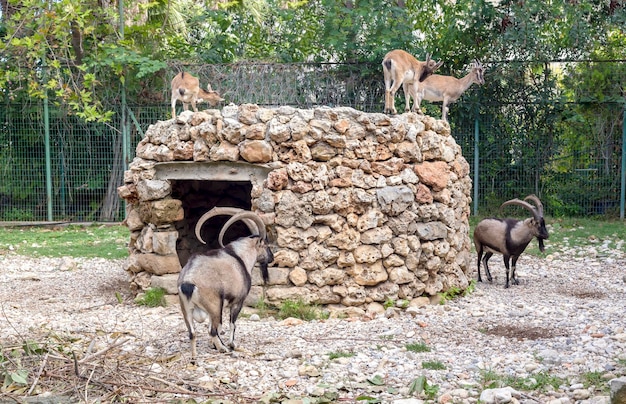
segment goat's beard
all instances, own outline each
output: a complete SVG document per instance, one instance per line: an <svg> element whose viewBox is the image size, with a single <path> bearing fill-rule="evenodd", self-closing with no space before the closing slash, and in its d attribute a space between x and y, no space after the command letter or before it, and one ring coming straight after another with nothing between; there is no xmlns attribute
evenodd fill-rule
<svg viewBox="0 0 626 404"><path fill-rule="evenodd" d="M267 284L269 281L268 262L264 261L263 261L259 263L259 266L261 270L261 274L263 278L264 283Z"/></svg>
<svg viewBox="0 0 626 404"><path fill-rule="evenodd" d="M538 242L539 248L541 252L544 252L545 248L544 246L544 242L543 239L539 238L538 237Z"/></svg>

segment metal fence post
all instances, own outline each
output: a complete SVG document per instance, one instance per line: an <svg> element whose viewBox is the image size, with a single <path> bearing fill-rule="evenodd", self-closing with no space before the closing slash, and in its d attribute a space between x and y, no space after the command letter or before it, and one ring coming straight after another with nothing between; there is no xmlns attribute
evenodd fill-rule
<svg viewBox="0 0 626 404"><path fill-rule="evenodd" d="M126 83L125 79L122 83L121 96L121 110L122 148L123 149L122 156L123 161L122 163L123 171L127 170L131 159L130 154L131 143L130 140L130 132L128 123L128 119L126 95ZM118 4L119 18L119 32L121 40L124 40L124 27L125 23L124 14L124 0L119 0ZM124 211L124 220L127 217L126 200L123 201Z"/></svg>
<svg viewBox="0 0 626 404"><path fill-rule="evenodd" d="M46 193L47 209L47 221L53 221L52 200L53 196L52 189L51 159L50 140L50 133L49 114L47 90L44 90L43 109L44 120L45 150ZM45 61L45 55L43 61L44 75L47 68Z"/></svg>
<svg viewBox="0 0 626 404"><path fill-rule="evenodd" d="M474 127L474 166L473 191L473 197L474 213L475 217L478 213L479 179L479 125L478 112L475 116Z"/></svg>
<svg viewBox="0 0 626 404"><path fill-rule="evenodd" d="M619 218L624 221L624 204L626 197L626 107L622 114L622 167L621 186L619 202Z"/></svg>

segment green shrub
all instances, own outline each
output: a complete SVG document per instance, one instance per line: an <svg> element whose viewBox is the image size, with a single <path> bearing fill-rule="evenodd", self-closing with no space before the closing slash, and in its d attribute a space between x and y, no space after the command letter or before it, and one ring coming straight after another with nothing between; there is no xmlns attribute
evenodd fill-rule
<svg viewBox="0 0 626 404"><path fill-rule="evenodd" d="M283 301L279 308L277 315L279 318L283 319L291 317L301 319L307 321L318 319L322 316L321 312L318 306L308 304L301 299L296 300L298 301L288 300Z"/></svg>

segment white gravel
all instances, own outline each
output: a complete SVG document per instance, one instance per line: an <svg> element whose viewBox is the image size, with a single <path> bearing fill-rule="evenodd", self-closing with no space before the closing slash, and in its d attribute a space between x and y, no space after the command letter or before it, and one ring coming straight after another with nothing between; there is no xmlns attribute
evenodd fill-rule
<svg viewBox="0 0 626 404"><path fill-rule="evenodd" d="M626 375L626 256L622 249L596 243L587 249L573 249L538 258L524 254L518 262L519 285L504 289L504 269L498 256L491 260L494 283L478 283L473 294L438 305L388 311L373 318L334 319L306 322L243 315L238 321L236 340L239 349L230 354L219 354L209 348L206 328L201 326L198 367L189 364L189 346L185 327L177 304L155 308L140 307L131 301L122 260L54 258L31 258L12 254L0 255L0 346L6 347L24 340L35 340L53 335L71 336L80 349L95 352L123 339L122 351L138 353L148 362L151 377L185 388L214 392L211 399L228 390L223 398L235 402L349 402L369 396L371 402L420 403L424 402L459 403L496 402L497 394L510 397L498 402L608 404L608 394L587 385L585 377L595 371L605 380ZM549 375L564 380L558 388L491 390L490 375L517 377L528 381ZM438 390L431 400L412 389L421 376ZM180 395L155 392L147 402L162 402ZM407 345L420 343L430 348L430 352L407 351ZM423 369L425 361L444 366L441 370ZM328 354L349 354L332 360Z"/></svg>

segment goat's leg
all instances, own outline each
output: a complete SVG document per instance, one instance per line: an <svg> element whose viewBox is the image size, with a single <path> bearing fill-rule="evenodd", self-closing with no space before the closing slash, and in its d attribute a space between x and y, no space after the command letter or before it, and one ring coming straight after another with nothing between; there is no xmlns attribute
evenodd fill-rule
<svg viewBox="0 0 626 404"><path fill-rule="evenodd" d="M477 280L478 282L482 282L481 273L481 261L483 253L483 251L481 247L477 252L477 271L478 275Z"/></svg>
<svg viewBox="0 0 626 404"><path fill-rule="evenodd" d="M388 95L388 101L389 103L387 107L387 113L393 114L397 114L397 111L395 107L395 98L396 92L399 90L401 83L402 85L402 81L397 79L398 78L394 78L391 83L392 83L390 87L386 90L386 95Z"/></svg>
<svg viewBox="0 0 626 404"><path fill-rule="evenodd" d="M448 106L449 102L448 100L444 99L442 105L442 120L446 121L447 123L447 115L449 110Z"/></svg>
<svg viewBox="0 0 626 404"><path fill-rule="evenodd" d="M196 103L196 99L194 98L192 98L191 103L192 107L194 112L198 112L198 109Z"/></svg>
<svg viewBox="0 0 626 404"><path fill-rule="evenodd" d="M413 106L411 111L415 112L421 115L423 115L420 105L421 105L421 98L419 98L419 87L418 82L413 82L405 87L405 94L407 94L407 89L408 91L407 108L409 107L410 98L413 98ZM405 111L408 112L408 109Z"/></svg>
<svg viewBox="0 0 626 404"><path fill-rule="evenodd" d="M394 97L396 95L391 93L392 81L390 78L388 81L386 77L385 79L385 98L384 113L389 114L395 114Z"/></svg>
<svg viewBox="0 0 626 404"><path fill-rule="evenodd" d="M508 255L503 255L504 262L505 266L506 278L505 288L509 288L510 286L509 282L510 276L509 277L510 269L510 265L509 260L510 262L510 256Z"/></svg>
<svg viewBox="0 0 626 404"><path fill-rule="evenodd" d="M196 364L197 352L196 344L197 340L197 334L194 326L193 313L193 305L184 295L180 294L179 296L183 317L187 328L190 341L191 349L191 363Z"/></svg>
<svg viewBox="0 0 626 404"><path fill-rule="evenodd" d="M485 255L482 260L485 268L485 271L487 278L488 281L491 282L493 281L492 276L489 269L488 264L489 259L492 257L493 253L491 252L486 252Z"/></svg>
<svg viewBox="0 0 626 404"><path fill-rule="evenodd" d="M172 118L176 118L176 100L178 100L174 97L172 97L171 102L171 104Z"/></svg>
<svg viewBox="0 0 626 404"><path fill-rule="evenodd" d="M234 339L235 335L236 325L236 321L241 310L243 306L243 300L242 302L238 302L231 305L230 314L230 330L228 344L232 349L235 349Z"/></svg>
<svg viewBox="0 0 626 404"><path fill-rule="evenodd" d="M515 275L516 269L516 263L519 256L514 256L512 257L511 272L511 280L514 285L519 285L519 282Z"/></svg>
<svg viewBox="0 0 626 404"><path fill-rule="evenodd" d="M423 99L424 95L424 90L419 88L419 84L415 83L411 90L412 91L413 101L414 102L413 109L418 113L423 115L423 113L421 109L421 103Z"/></svg>
<svg viewBox="0 0 626 404"><path fill-rule="evenodd" d="M384 80L385 88L385 102L384 113L389 114L396 114L397 112L395 108L395 95L400 85L400 84L396 79L395 81L391 70L393 62L390 60L385 60L383 67Z"/></svg>
<svg viewBox="0 0 626 404"><path fill-rule="evenodd" d="M211 305L211 308L209 313L211 320L210 334L212 342L217 350L220 352L227 352L229 351L225 346L221 338L220 333L222 321L223 299L219 298L219 303L215 303Z"/></svg>
<svg viewBox="0 0 626 404"><path fill-rule="evenodd" d="M402 85L404 94L405 96L405 113L410 111L411 90L411 84L410 84L405 81ZM414 106L415 108L415 103Z"/></svg>

